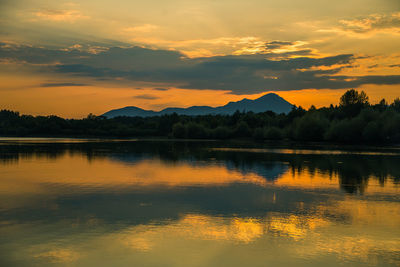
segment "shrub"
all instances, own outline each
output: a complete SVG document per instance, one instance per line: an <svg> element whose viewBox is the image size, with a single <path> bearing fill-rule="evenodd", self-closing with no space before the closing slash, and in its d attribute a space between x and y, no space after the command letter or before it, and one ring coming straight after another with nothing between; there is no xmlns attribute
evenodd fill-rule
<svg viewBox="0 0 400 267"><path fill-rule="evenodd" d="M177 123L173 125L172 132L172 136L176 138L184 138L186 135L186 130L183 124L181 123Z"/></svg>
<svg viewBox="0 0 400 267"><path fill-rule="evenodd" d="M253 137L256 140L263 140L264 138L264 132L265 132L263 128L256 128L254 132Z"/></svg>
<svg viewBox="0 0 400 267"><path fill-rule="evenodd" d="M243 121L241 121L236 128L235 132L235 136L238 137L247 137L251 136L250 128L249 127L247 123Z"/></svg>
<svg viewBox="0 0 400 267"><path fill-rule="evenodd" d="M284 136L283 132L280 128L276 127L269 127L265 132L265 139L272 140L279 140L283 139L283 135Z"/></svg>
<svg viewBox="0 0 400 267"><path fill-rule="evenodd" d="M308 114L302 117L298 122L298 124L295 131L295 138L299 140L308 140L319 141L323 140L324 135L329 125L329 121L324 117L317 113L313 113L315 114Z"/></svg>
<svg viewBox="0 0 400 267"><path fill-rule="evenodd" d="M189 122L186 126L186 137L189 138L197 138L201 139L209 137L207 135L206 129L200 124L192 122Z"/></svg>
<svg viewBox="0 0 400 267"><path fill-rule="evenodd" d="M226 139L230 137L231 135L231 130L230 132L229 128L222 126L218 126L217 128L212 131L212 136L217 139Z"/></svg>
<svg viewBox="0 0 400 267"><path fill-rule="evenodd" d="M363 138L363 140L370 142L376 142L380 140L381 138L381 134L380 136L381 130L380 132L380 127L379 123L375 121L371 121L371 122L367 124L367 125L364 129L362 134Z"/></svg>

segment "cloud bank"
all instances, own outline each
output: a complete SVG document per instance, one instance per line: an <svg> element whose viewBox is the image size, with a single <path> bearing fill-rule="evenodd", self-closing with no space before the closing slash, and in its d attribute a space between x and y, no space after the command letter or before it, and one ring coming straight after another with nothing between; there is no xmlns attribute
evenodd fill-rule
<svg viewBox="0 0 400 267"><path fill-rule="evenodd" d="M12 45L0 42L0 61L7 62L23 62L38 71L80 77L88 77L101 79L162 83L167 87L172 86L189 89L202 89L229 90L236 94L250 94L273 90L278 91L309 89L340 89L358 87L364 84L400 84L400 75L375 75L353 76L340 75L340 71L345 68L353 68L356 57L350 53L327 57L315 58L302 50L289 52L260 54L216 56L204 58L189 58L177 51L152 49L140 47L113 47L102 50L96 53L72 48L63 50L23 45ZM292 45L291 42L276 41L265 44L269 51Z"/></svg>

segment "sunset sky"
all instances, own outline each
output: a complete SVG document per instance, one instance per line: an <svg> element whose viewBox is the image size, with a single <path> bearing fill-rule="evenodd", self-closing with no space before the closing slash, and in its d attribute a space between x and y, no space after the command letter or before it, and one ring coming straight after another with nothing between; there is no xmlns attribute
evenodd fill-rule
<svg viewBox="0 0 400 267"><path fill-rule="evenodd" d="M185 107L195 105L217 106L245 98L254 99L268 92L275 92L293 104L309 108L312 103L318 107L338 103L339 98L347 89L354 88L365 90L373 104L383 98L390 102L400 95L400 0L246 0L149 0L145 1L127 0L106 1L102 0L61 1L47 0L0 0L0 109L12 109L24 114L43 115L53 114L69 118L85 117L89 113L100 115L108 110L128 106L136 106L146 109L160 110L166 107Z"/></svg>

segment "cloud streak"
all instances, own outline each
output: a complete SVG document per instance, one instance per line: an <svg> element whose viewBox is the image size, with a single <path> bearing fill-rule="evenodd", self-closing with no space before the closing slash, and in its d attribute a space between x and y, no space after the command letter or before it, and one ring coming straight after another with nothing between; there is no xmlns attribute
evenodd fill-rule
<svg viewBox="0 0 400 267"><path fill-rule="evenodd" d="M74 22L81 19L85 19L89 18L88 16L84 15L78 10L52 10L48 9L46 10L42 10L34 12L33 15L37 18L35 19L40 19L57 22Z"/></svg>
<svg viewBox="0 0 400 267"><path fill-rule="evenodd" d="M62 87L79 86L86 86L89 84L79 83L74 83L69 82L65 83L43 83L39 86L42 87Z"/></svg>
<svg viewBox="0 0 400 267"><path fill-rule="evenodd" d="M142 95L138 95L134 96L134 98L139 99L148 100L152 100L159 99L159 97L154 95L146 94L140 94Z"/></svg>

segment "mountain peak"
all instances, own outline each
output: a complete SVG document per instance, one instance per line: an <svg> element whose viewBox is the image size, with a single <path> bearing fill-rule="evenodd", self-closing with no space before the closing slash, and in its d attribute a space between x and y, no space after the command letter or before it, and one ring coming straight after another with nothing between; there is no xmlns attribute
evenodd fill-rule
<svg viewBox="0 0 400 267"><path fill-rule="evenodd" d="M274 98L275 98L284 99L277 94L273 93L268 93L258 98L259 99Z"/></svg>

